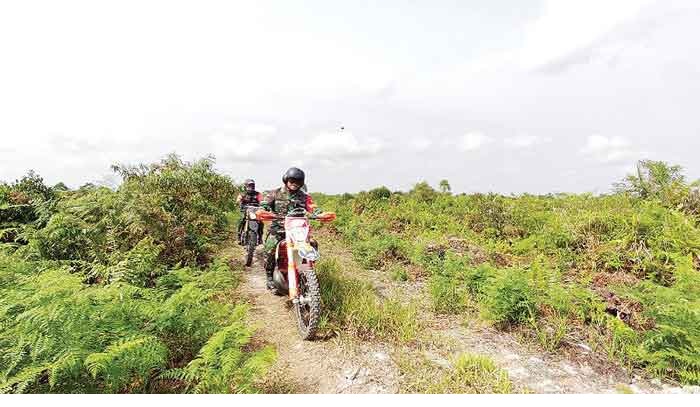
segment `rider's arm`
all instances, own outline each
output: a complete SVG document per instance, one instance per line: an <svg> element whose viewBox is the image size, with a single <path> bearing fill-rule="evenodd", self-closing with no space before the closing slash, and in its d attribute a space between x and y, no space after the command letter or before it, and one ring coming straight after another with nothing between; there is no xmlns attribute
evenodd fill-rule
<svg viewBox="0 0 700 407"><path fill-rule="evenodd" d="M242 194L239 194L236 199L236 202L240 204L242 200Z"/></svg>
<svg viewBox="0 0 700 407"><path fill-rule="evenodd" d="M310 213L316 215L320 214L322 211L317 207L312 198L310 194L306 194L306 210Z"/></svg>
<svg viewBox="0 0 700 407"><path fill-rule="evenodd" d="M271 211L274 203L274 191L269 191L265 194L264 198L261 201L261 207L267 211Z"/></svg>
<svg viewBox="0 0 700 407"><path fill-rule="evenodd" d="M263 202L263 195L259 192L257 192L257 194L256 198L258 202L259 203Z"/></svg>

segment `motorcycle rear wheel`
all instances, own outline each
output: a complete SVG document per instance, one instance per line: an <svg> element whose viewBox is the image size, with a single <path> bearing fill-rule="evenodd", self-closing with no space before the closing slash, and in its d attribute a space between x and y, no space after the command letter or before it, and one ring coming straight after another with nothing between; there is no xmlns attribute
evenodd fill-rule
<svg viewBox="0 0 700 407"><path fill-rule="evenodd" d="M249 230L247 236L247 250L246 261L245 266L251 266L252 264L258 240L258 237L256 232L252 230Z"/></svg>
<svg viewBox="0 0 700 407"><path fill-rule="evenodd" d="M313 339L317 330L320 319L321 305L320 288L317 277L313 269L307 269L299 272L299 278L300 298L304 300L295 304L295 311L297 318L299 332L303 340L308 340Z"/></svg>

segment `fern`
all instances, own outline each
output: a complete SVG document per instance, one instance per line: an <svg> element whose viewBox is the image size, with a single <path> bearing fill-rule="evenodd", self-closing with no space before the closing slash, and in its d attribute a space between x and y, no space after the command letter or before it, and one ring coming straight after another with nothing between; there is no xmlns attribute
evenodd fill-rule
<svg viewBox="0 0 700 407"><path fill-rule="evenodd" d="M85 360L85 364L89 373L95 378L100 378L108 391L117 391L134 382L145 383L152 372L166 366L168 350L158 339L152 336L145 336L120 340L110 346L103 352L90 354Z"/></svg>
<svg viewBox="0 0 700 407"><path fill-rule="evenodd" d="M200 350L196 358L189 363L185 368L169 370L160 375L161 379L173 379L183 381L187 383L186 389L194 393L248 393L256 391L254 381L263 375L275 359L275 351L270 346L256 352L247 352L244 348L250 344L253 331L244 324L245 307L239 306L234 309L232 317L233 322L213 335Z"/></svg>

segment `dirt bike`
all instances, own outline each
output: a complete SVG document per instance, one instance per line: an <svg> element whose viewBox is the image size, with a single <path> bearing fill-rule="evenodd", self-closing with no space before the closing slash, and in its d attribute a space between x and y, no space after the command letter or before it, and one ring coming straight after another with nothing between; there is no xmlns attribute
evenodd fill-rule
<svg viewBox="0 0 700 407"><path fill-rule="evenodd" d="M262 242L262 222L257 219L256 212L260 209L259 205L247 205L244 212L246 219L241 232L239 236L239 240L246 249L246 266L251 266L252 264L256 247Z"/></svg>
<svg viewBox="0 0 700 407"><path fill-rule="evenodd" d="M318 215L310 215L302 208L292 210L287 216L280 215L270 212L261 210L257 211L257 218L263 220L284 220L285 238L276 246L276 266L273 275L273 281L277 295L287 294L292 302L298 322L298 327L301 337L306 340L314 337L320 318L321 307L320 286L314 269L315 263L320 257L317 247L313 246L309 238L310 220L319 220L326 223L336 219L335 213L325 213Z"/></svg>

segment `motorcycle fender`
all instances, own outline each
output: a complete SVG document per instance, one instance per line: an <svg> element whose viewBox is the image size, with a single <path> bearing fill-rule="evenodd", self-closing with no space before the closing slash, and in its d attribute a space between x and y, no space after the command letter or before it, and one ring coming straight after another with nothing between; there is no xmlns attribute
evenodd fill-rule
<svg viewBox="0 0 700 407"><path fill-rule="evenodd" d="M320 255L318 251L310 245L306 244L304 248L299 248L299 253L302 258L307 260L310 261L317 261L320 257Z"/></svg>
<svg viewBox="0 0 700 407"><path fill-rule="evenodd" d="M256 231L257 233L259 226L257 222L248 222L248 228L253 231Z"/></svg>

